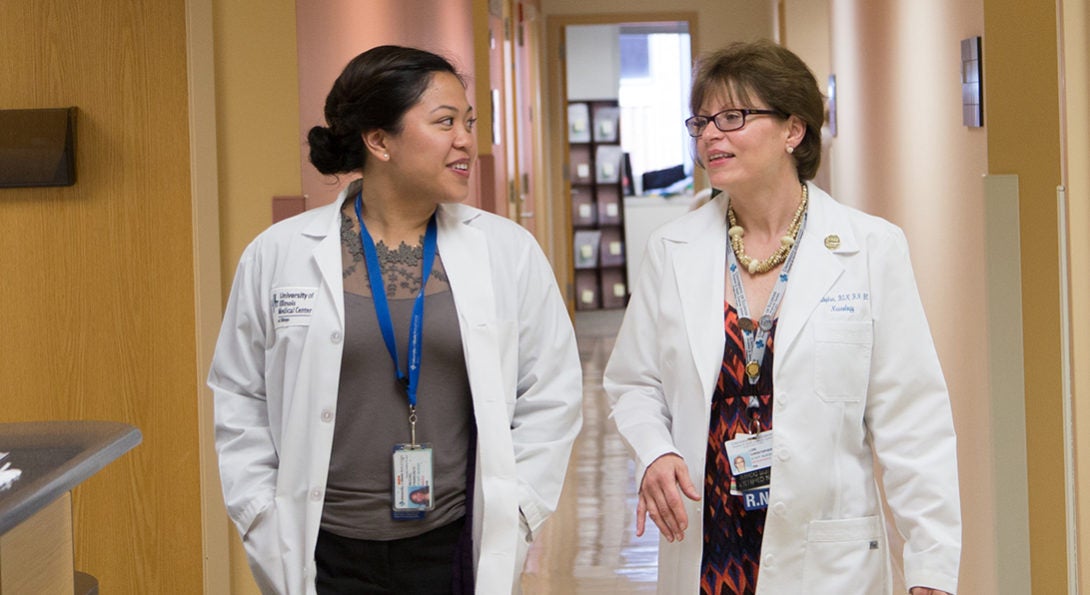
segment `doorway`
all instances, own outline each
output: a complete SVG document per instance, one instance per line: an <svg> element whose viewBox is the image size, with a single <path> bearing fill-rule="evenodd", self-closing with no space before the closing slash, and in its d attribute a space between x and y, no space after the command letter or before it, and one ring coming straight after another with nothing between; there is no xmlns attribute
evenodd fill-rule
<svg viewBox="0 0 1090 595"><path fill-rule="evenodd" d="M667 205L661 197L671 193L691 196L704 182L693 178L691 155L681 122L688 109L688 79L696 42L696 13L676 13L549 16L548 23L548 103L551 173L550 185L557 199L553 211L551 242L557 276L571 310L624 309L648 233L665 219L685 212L684 199L670 202L666 213L648 212L629 217L629 207L642 201ZM643 197L653 190L653 198L645 201Z"/></svg>

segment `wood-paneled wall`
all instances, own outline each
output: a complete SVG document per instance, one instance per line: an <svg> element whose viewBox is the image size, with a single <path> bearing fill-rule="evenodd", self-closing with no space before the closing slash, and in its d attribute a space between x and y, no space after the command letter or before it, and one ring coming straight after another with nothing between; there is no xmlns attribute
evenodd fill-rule
<svg viewBox="0 0 1090 595"><path fill-rule="evenodd" d="M1068 593L1069 552L1067 538L1064 414L1060 297L1058 215L1056 190L1061 181L1061 134L1057 47L1057 16L1055 3L1008 0L984 0L984 100L989 174L1017 174L1021 247L1021 317L1010 321L1023 328L1027 451L1031 459L1025 474L1028 487L1031 585L1033 594Z"/></svg>
<svg viewBox="0 0 1090 595"><path fill-rule="evenodd" d="M145 442L75 490L74 505L76 568L95 575L105 593L199 593L202 582L192 237L184 0L133 2L122 0L16 0L0 2L0 109L78 106L77 184L64 188L0 189L0 417L5 421L56 419L104 419L131 423L142 430Z"/></svg>

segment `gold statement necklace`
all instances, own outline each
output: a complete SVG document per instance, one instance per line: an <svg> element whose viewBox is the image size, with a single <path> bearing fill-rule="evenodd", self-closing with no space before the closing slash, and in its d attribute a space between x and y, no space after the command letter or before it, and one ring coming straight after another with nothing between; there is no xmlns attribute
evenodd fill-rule
<svg viewBox="0 0 1090 595"><path fill-rule="evenodd" d="M780 248L768 258L763 260L755 260L746 254L743 240L744 228L737 224L735 214L732 207L728 207L729 234L731 246L740 265L754 275L766 273L784 262L794 244L797 239L803 215L806 210L808 202L808 190L806 185L802 184L802 198L785 235L780 238Z"/></svg>

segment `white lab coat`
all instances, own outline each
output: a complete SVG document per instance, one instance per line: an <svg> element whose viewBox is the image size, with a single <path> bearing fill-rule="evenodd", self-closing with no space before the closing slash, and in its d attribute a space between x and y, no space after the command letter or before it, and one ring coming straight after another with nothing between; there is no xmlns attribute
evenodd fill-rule
<svg viewBox="0 0 1090 595"><path fill-rule="evenodd" d="M315 594L314 550L319 529L337 409L338 381L345 332L339 208L347 188L336 202L274 225L254 239L241 258L208 378L215 397L216 442L227 511L243 537L251 568L264 593ZM513 222L462 204L441 204L438 209L438 246L457 309L478 434L473 522L476 593L505 593L516 589L531 537L556 507L573 441L581 426L582 381L574 332L550 267L533 237ZM273 289L300 288L316 291L307 323L277 328L271 309Z"/></svg>
<svg viewBox="0 0 1090 595"><path fill-rule="evenodd" d="M946 387L918 294L903 232L888 222L845 207L811 184L809 214L781 307L775 340L772 474L757 593L763 595L888 594L892 592L888 548L874 464L884 470L883 486L898 531L905 537L904 564L907 586L930 586L953 593L957 586L961 533L955 439ZM640 481L647 465L666 452L682 455L694 485L703 486L711 400L725 349L723 324L727 237L725 194L653 233L614 351L605 370L605 388L613 405L612 418L637 457ZM660 540L659 593L698 594L702 545L702 504L684 498L690 523L685 540L672 543ZM826 248L825 239L837 235L840 246Z"/></svg>

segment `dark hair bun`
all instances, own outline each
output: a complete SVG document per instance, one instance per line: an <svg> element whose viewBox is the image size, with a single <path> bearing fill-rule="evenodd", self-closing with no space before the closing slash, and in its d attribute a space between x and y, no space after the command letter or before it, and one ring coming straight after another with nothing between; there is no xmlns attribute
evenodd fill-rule
<svg viewBox="0 0 1090 595"><path fill-rule="evenodd" d="M310 147L309 159L319 172L329 175L333 175L358 169L364 161L362 136L355 134L335 135L331 129L320 126L314 126L308 133L308 143Z"/></svg>

